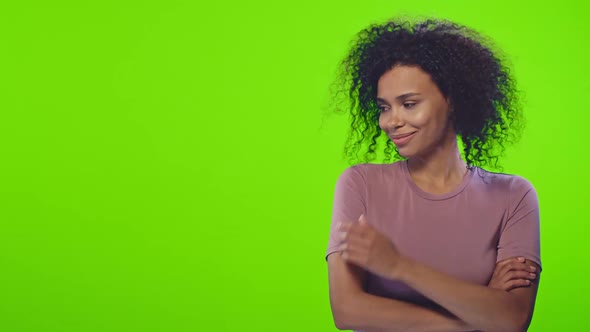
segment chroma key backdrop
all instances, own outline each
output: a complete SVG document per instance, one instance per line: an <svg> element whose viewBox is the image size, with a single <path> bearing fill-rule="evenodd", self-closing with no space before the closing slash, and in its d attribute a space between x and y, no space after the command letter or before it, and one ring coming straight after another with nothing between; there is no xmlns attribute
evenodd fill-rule
<svg viewBox="0 0 590 332"><path fill-rule="evenodd" d="M336 179L348 165L342 156L348 117L328 114L329 90L337 66L357 31L398 14L446 18L471 27L493 39L509 57L523 97L526 126L519 144L507 148L502 171L527 177L538 191L541 213L541 250L543 270L531 332L584 331L587 324L588 274L587 259L589 231L587 138L589 131L588 5L581 0L544 3L537 1L307 1L4 1L0 6L0 253L0 330L9 332L250 331L336 331L330 312L325 256Z"/></svg>

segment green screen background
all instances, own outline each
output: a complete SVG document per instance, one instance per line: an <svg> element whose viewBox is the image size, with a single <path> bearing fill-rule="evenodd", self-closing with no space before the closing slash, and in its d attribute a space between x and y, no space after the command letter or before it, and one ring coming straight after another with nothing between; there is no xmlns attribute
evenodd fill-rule
<svg viewBox="0 0 590 332"><path fill-rule="evenodd" d="M586 39L588 34L587 11L582 2L442 1L360 1L226 2L160 1L55 2L25 1L0 5L1 56L0 127L0 330L5 331L334 331L328 300L327 268L324 260L335 180L347 165L341 156L346 126L346 116L322 117L329 84L353 34L367 25L399 13L441 16L466 24L488 35L511 57L520 87L526 94L527 127L521 143L508 150L503 170L524 176L535 185L540 198L544 271L531 331L583 331L588 295L586 247L588 214L587 203L586 138L590 107Z"/></svg>

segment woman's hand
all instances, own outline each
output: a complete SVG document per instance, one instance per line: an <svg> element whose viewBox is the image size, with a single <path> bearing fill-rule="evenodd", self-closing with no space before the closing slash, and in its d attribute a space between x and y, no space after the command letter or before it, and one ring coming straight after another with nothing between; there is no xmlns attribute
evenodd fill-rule
<svg viewBox="0 0 590 332"><path fill-rule="evenodd" d="M341 223L339 228L341 241L341 246L340 246L342 258L346 261L361 267L373 273L382 277L392 279L396 278L402 258L392 242L372 227L367 221L365 216L361 215L358 222L352 223Z"/></svg>
<svg viewBox="0 0 590 332"><path fill-rule="evenodd" d="M508 291L515 288L522 287L526 287L530 285L531 281L536 279L536 268L525 264L525 259L521 257L514 257L516 258L511 258L498 262L492 277L488 285L488 287L501 290Z"/></svg>

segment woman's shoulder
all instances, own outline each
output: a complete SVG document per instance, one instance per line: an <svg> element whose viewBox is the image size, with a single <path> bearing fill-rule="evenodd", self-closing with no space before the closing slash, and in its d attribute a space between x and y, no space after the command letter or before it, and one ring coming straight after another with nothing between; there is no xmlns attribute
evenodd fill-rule
<svg viewBox="0 0 590 332"><path fill-rule="evenodd" d="M366 179L371 178L384 176L382 175L386 174L390 174L396 176L400 176L403 170L402 168L403 166L401 161L395 161L397 162L381 164L363 163L356 164L348 167L342 172L342 175L351 176L360 176Z"/></svg>
<svg viewBox="0 0 590 332"><path fill-rule="evenodd" d="M403 176L402 164L398 161L392 163L380 164L362 163L349 166L342 171L339 177L339 181L349 181L362 182L367 185L372 185L389 183L393 180Z"/></svg>
<svg viewBox="0 0 590 332"><path fill-rule="evenodd" d="M495 188L502 191L508 192L536 190L529 179L521 175L508 173L496 172L488 171L476 166L475 171L474 178L487 187Z"/></svg>

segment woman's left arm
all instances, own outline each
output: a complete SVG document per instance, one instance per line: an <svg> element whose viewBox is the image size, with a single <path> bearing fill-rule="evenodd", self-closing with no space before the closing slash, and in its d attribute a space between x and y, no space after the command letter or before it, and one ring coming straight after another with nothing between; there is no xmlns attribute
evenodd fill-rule
<svg viewBox="0 0 590 332"><path fill-rule="evenodd" d="M396 268L392 270L390 278L400 280L440 305L469 325L479 330L493 332L523 332L527 330L531 320L539 282L539 276L527 287L515 288L508 292L470 283L440 272L429 267L406 258L400 258ZM534 266L537 273L540 268L536 263L526 259L527 264Z"/></svg>

